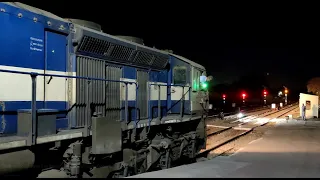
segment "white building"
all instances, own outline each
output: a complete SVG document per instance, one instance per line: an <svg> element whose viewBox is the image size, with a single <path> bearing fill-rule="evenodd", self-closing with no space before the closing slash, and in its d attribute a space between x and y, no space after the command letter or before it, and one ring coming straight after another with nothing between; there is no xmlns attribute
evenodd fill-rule
<svg viewBox="0 0 320 180"><path fill-rule="evenodd" d="M303 103L306 107L306 118L310 118L317 117L318 119L318 105L319 97L316 95L312 95L308 94L300 93L299 103L300 111L300 117L302 114L302 105Z"/></svg>

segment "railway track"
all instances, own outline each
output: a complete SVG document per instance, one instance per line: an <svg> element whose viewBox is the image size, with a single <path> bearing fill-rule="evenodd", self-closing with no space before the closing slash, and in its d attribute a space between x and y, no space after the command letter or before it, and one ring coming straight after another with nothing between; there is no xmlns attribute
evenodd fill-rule
<svg viewBox="0 0 320 180"><path fill-rule="evenodd" d="M249 120L255 117L267 114L268 113L275 112L275 111L269 108L260 108L256 110L252 110L248 112L240 112L242 113L242 117L237 117L237 115L235 115L224 117L226 118L222 120L220 119L208 119L206 120L206 124L210 126L211 125L218 125L226 127L235 126L241 123L240 121L244 121ZM212 129L212 126L211 128L208 129ZM208 134L210 134L209 132Z"/></svg>
<svg viewBox="0 0 320 180"><path fill-rule="evenodd" d="M266 110L267 109L271 109L268 107L259 107L255 109L242 110L241 113L248 114L254 113L258 111ZM234 112L230 112L232 113L224 113L225 118L224 116L224 118L229 120L230 119L237 119L238 117L237 118L238 113ZM214 118L219 116L217 115L209 115L211 116L207 116L207 118Z"/></svg>
<svg viewBox="0 0 320 180"><path fill-rule="evenodd" d="M223 120L219 119L213 119L212 117L208 116L206 122L206 124L221 124L226 125L227 123L229 127L229 123L233 123L238 124L235 122L238 122L240 120L244 121L242 120L250 119L257 116L263 115L270 112L274 112L275 111L269 108L271 107L263 107L261 108L260 108L253 110L246 111L240 112L242 115L242 117L238 117L238 115L239 113L227 116L225 116Z"/></svg>
<svg viewBox="0 0 320 180"><path fill-rule="evenodd" d="M233 147L226 148L222 147L250 133L255 129L259 127L264 126L270 122L276 119L284 116L290 112L295 111L298 107L297 103L284 108L279 111L269 110L256 111L254 115L245 117L235 121L230 122L230 126L229 126L206 125L211 128L207 128L207 149L203 150L198 153L197 157L208 157L210 152L215 151L214 157L218 156L227 152L231 150ZM220 149L218 151L214 150Z"/></svg>
<svg viewBox="0 0 320 180"><path fill-rule="evenodd" d="M268 112L255 116L257 117L253 117L248 120L244 121L241 122L243 123L238 124L239 126L248 125L252 124L252 121L256 122L260 120L262 118L266 118L270 116L274 116L276 115L273 119L279 118L297 108L298 108L297 105L293 105L288 107L287 107L279 111L273 111L275 110L269 111ZM261 122L266 124L267 123L271 120L268 119L262 119L263 120ZM276 116L278 115L280 116ZM252 128L254 128L253 126Z"/></svg>

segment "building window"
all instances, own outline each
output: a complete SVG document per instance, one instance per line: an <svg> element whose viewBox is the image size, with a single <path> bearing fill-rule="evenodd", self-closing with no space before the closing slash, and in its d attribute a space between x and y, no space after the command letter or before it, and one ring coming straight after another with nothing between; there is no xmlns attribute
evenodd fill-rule
<svg viewBox="0 0 320 180"><path fill-rule="evenodd" d="M185 85L187 83L186 78L187 80L186 75L186 67L182 66L175 66L173 70L173 82L174 84Z"/></svg>

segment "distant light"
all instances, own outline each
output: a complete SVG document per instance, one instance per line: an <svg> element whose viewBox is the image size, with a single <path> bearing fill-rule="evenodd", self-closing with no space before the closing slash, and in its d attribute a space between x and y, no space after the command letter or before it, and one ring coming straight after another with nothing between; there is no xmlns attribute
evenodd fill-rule
<svg viewBox="0 0 320 180"><path fill-rule="evenodd" d="M262 92L264 93L265 96L267 93L267 91Z"/></svg>
<svg viewBox="0 0 320 180"><path fill-rule="evenodd" d="M226 95L224 93L222 97L225 98L226 98Z"/></svg>
<svg viewBox="0 0 320 180"><path fill-rule="evenodd" d="M288 92L287 88L285 91L285 94L289 93Z"/></svg>
<svg viewBox="0 0 320 180"><path fill-rule="evenodd" d="M242 112L241 114L240 112L237 116L238 118L242 118L243 116Z"/></svg>

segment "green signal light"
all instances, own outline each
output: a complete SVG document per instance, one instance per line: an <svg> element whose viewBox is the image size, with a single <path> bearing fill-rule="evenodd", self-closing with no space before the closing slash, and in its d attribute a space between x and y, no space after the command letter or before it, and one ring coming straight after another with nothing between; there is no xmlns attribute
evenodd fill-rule
<svg viewBox="0 0 320 180"><path fill-rule="evenodd" d="M203 82L205 83L202 83L202 87L203 89L207 89L208 87L208 86L207 82Z"/></svg>

